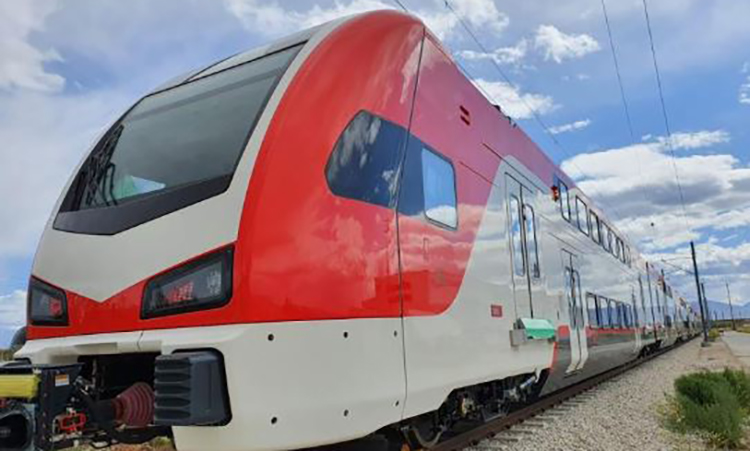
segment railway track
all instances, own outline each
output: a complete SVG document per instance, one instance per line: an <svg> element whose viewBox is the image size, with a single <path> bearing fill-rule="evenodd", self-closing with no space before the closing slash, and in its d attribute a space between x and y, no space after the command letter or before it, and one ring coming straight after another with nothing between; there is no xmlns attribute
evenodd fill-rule
<svg viewBox="0 0 750 451"><path fill-rule="evenodd" d="M505 416L449 438L436 445L431 451L460 451L472 447L477 450L486 451L498 451L506 449L514 442L521 440L523 434L531 434L535 431L546 426L546 422L556 416L564 415L566 410L586 401L587 392L600 384L656 358L685 343L684 342L641 358L593 377L573 386L551 394L544 397L535 403L513 412Z"/></svg>

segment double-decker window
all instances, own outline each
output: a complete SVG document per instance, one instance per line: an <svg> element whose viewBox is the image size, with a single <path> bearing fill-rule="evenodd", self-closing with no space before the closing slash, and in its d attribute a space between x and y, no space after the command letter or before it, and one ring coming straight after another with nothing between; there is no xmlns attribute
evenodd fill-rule
<svg viewBox="0 0 750 451"><path fill-rule="evenodd" d="M570 196L568 186L564 182L560 181L558 183L559 190L560 204L562 217L567 221L571 222L571 213Z"/></svg>
<svg viewBox="0 0 750 451"><path fill-rule="evenodd" d="M586 235L588 236L590 232L588 208L586 204L581 198L576 196L576 203L577 223L578 229Z"/></svg>

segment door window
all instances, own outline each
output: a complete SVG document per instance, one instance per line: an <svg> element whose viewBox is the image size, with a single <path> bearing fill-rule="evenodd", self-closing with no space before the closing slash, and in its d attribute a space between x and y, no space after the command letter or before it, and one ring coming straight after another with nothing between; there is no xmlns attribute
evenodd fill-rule
<svg viewBox="0 0 750 451"><path fill-rule="evenodd" d="M525 260L523 249L523 241L520 217L520 200L514 195L510 195L509 208L511 227L510 233L512 246L514 272L519 276L526 275Z"/></svg>
<svg viewBox="0 0 750 451"><path fill-rule="evenodd" d="M523 217L526 229L526 241L528 254L528 258L530 265L530 275L535 278L541 277L541 274L539 262L539 255L537 237L535 215L533 207L528 204L523 204Z"/></svg>

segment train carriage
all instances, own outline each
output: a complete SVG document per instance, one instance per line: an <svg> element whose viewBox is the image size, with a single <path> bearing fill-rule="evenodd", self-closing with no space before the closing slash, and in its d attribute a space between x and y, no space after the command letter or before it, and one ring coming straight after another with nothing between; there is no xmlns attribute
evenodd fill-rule
<svg viewBox="0 0 750 451"><path fill-rule="evenodd" d="M28 342L16 356L22 359L13 372L72 377L60 409L12 400L0 414L0 426L16 423L36 408L51 414L12 431L15 449L33 449L33 441L53 449L77 439L134 442L165 433L174 436L178 450L263 450L307 448L382 434L417 447L431 447L456 421L500 416L513 406L623 364L668 342L670 328L653 271L582 191L495 105L490 104L458 68L436 37L416 18L387 10L338 20L178 77L141 99L108 129L75 171L46 228L35 259L29 290ZM86 419L76 428L64 428L71 416Z"/></svg>

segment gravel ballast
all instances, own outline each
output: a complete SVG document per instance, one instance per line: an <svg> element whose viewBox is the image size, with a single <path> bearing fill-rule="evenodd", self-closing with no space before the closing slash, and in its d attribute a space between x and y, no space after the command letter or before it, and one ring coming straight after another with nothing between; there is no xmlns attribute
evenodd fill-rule
<svg viewBox="0 0 750 451"><path fill-rule="evenodd" d="M700 347L700 340L696 339L601 385L551 411L552 415L543 414L544 424L533 429L521 427L520 431L514 428L507 432L476 446L472 450L544 451L548 450L605 451L636 450L640 451L663 450L706 450L706 445L696 437L677 434L663 428L660 412L666 404L666 394L673 394L673 382L680 375L704 369L721 369L740 365L720 340L707 348Z"/></svg>

